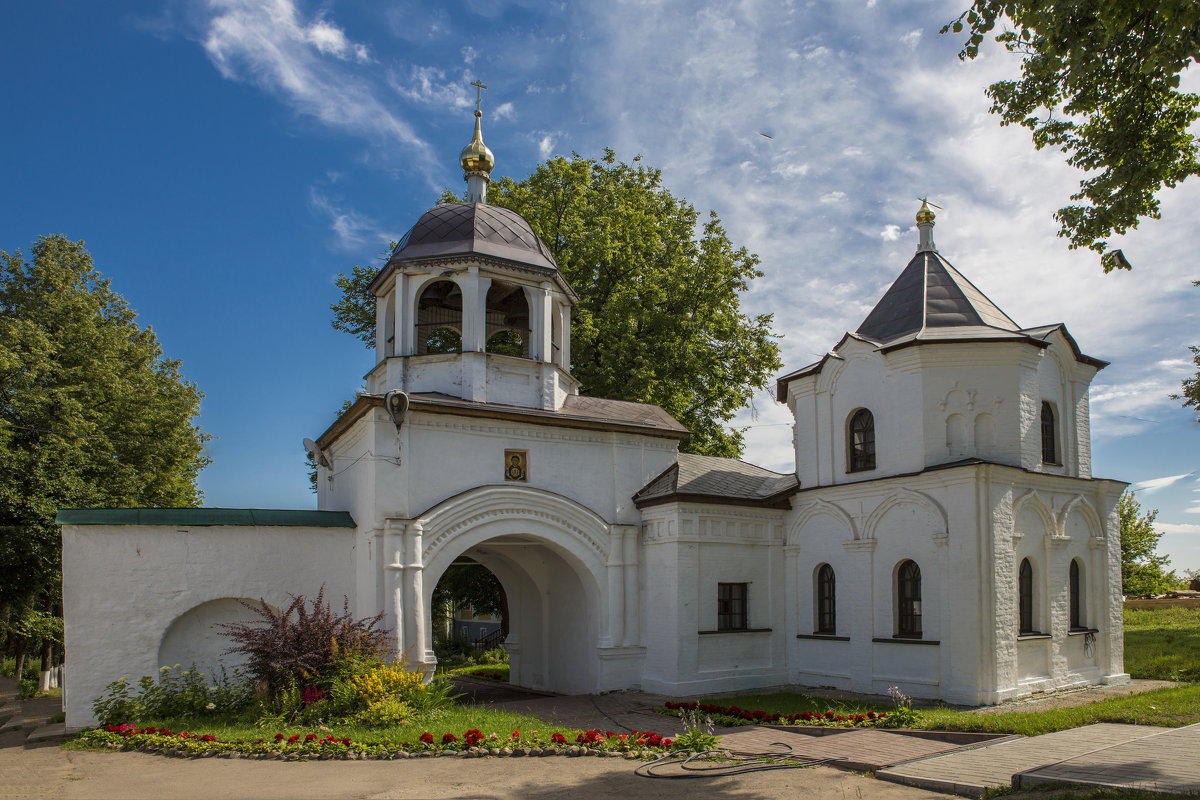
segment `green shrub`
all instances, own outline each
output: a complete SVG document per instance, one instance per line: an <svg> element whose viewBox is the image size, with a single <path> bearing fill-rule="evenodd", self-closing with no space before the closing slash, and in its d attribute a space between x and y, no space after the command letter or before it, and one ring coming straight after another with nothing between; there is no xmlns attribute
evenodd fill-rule
<svg viewBox="0 0 1200 800"><path fill-rule="evenodd" d="M109 684L104 694L93 702L93 712L102 725L108 725L141 720L153 717L190 718L225 716L237 713L248 707L253 698L253 688L237 669L231 673L222 667L211 686L206 676L193 665L190 669L181 669L181 665L161 667L157 680L149 675L141 677L134 688L125 677Z"/></svg>
<svg viewBox="0 0 1200 800"><path fill-rule="evenodd" d="M355 715L355 719L361 724L368 727L388 727L403 724L409 721L414 715L414 708L407 703L397 698L389 698L371 704L364 710Z"/></svg>
<svg viewBox="0 0 1200 800"><path fill-rule="evenodd" d="M509 663L509 655L507 650L501 646L483 651L476 656L476 661L481 664L505 664Z"/></svg>

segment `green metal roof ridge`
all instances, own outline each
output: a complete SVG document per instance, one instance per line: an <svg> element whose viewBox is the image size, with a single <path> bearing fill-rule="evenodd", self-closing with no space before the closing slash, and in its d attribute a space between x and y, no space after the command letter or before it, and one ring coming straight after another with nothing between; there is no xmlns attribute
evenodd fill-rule
<svg viewBox="0 0 1200 800"><path fill-rule="evenodd" d="M349 512L312 510L233 508L96 508L92 509L59 509L54 522L60 525L189 526L269 526L357 528L356 524Z"/></svg>

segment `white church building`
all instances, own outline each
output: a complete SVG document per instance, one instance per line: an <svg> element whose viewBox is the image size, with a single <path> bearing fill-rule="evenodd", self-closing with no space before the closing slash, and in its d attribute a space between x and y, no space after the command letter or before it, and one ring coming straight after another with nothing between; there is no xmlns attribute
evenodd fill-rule
<svg viewBox="0 0 1200 800"><path fill-rule="evenodd" d="M155 674L160 664L215 666L227 644L212 625L251 617L238 599L286 606L291 595L346 597L357 618L384 611L398 658L423 671L435 669L429 606L438 578L455 562L469 557L495 573L507 595L512 684L542 690L582 694L629 688L680 696L791 685L817 685L876 694L896 685L916 696L966 704L992 704L1040 691L1123 681L1119 527L1115 507L1124 483L1090 475L1089 382L1106 363L1084 354L1062 324L1023 329L955 269L933 245L934 213L921 206L917 252L867 318L818 362L778 378L777 397L794 415L795 474L781 474L737 460L679 453L686 429L657 406L581 396L571 372L570 329L574 295L547 248L521 216L484 202L493 156L481 140L477 110L475 137L461 155L471 200L428 210L401 241L371 287L378 300L376 359L363 394L316 442L319 510L203 509L61 510L67 669L64 704L71 729L93 723L91 704L111 680Z"/></svg>

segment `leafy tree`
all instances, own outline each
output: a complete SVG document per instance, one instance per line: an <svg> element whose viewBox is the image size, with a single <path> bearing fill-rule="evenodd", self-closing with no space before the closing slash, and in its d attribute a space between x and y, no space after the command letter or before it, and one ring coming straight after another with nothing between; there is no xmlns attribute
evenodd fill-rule
<svg viewBox="0 0 1200 800"><path fill-rule="evenodd" d="M179 362L165 358L153 331L137 326L134 311L96 270L84 245L57 234L37 239L28 262L21 252L0 252L0 506L0 607L11 620L32 620L41 611L58 610L61 538L54 520L57 509L67 507L192 506L200 500L195 476L209 461L203 454L204 434L193 424L202 394L179 374ZM8 645L23 652L24 638Z"/></svg>
<svg viewBox="0 0 1200 800"><path fill-rule="evenodd" d="M572 315L572 371L586 395L658 404L692 431L682 450L734 458L742 453L742 432L723 427L781 365L769 315L749 316L741 313L740 295L760 273L756 256L732 245L714 212L702 223L695 207L663 188L660 171L642 165L639 158L626 165L607 149L601 159L556 157L538 166L532 175L520 181L505 177L493 182L488 202L516 211L527 220L553 253L562 273L581 298ZM334 326L374 346L375 302L365 290L376 272L357 266L337 280L344 296L333 307Z"/></svg>
<svg viewBox="0 0 1200 800"><path fill-rule="evenodd" d="M1174 573L1165 569L1169 563L1169 557L1157 554L1157 546L1162 534L1154 529L1157 510L1142 514L1141 506L1132 492L1127 491L1119 498L1118 511L1120 520L1122 561L1122 594L1135 596L1160 594L1173 589L1178 581Z"/></svg>
<svg viewBox="0 0 1200 800"><path fill-rule="evenodd" d="M1199 422L1200 420L1200 347L1189 346L1197 372L1196 376L1183 380L1181 385L1182 389L1182 395L1171 395L1172 399L1183 400L1183 406L1196 408ZM1195 285L1200 287L1200 281L1195 281Z"/></svg>
<svg viewBox="0 0 1200 800"><path fill-rule="evenodd" d="M986 90L1003 125L1018 124L1030 130L1036 147L1061 146L1068 163L1089 173L1070 200L1084 202L1062 208L1055 214L1072 249L1084 247L1103 253L1109 236L1136 228L1141 217L1159 218L1158 192L1200 172L1196 140L1187 129L1200 115L1200 96L1179 91L1181 71L1200 58L1200 6L1193 0L1085 0L1074 2L1046 2L1042 0L974 0L969 8L940 32L970 32L959 58L974 59L984 38L999 26L1005 28L994 38L1023 58L1020 80L994 83ZM1130 266L1116 251L1102 257L1104 271Z"/></svg>

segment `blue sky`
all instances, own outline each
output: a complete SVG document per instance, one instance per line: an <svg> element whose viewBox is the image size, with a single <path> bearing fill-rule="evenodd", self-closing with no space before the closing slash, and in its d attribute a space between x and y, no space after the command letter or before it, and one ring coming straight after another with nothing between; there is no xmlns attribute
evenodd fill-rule
<svg viewBox="0 0 1200 800"><path fill-rule="evenodd" d="M373 263L446 188L462 190L456 155L469 138L474 79L487 83L485 138L497 157L497 173L521 177L551 154L597 155L606 146L661 168L671 191L721 215L732 239L760 255L765 275L743 301L749 313L774 312L788 370L812 361L860 323L915 248L915 198L927 194L942 206L935 235L941 252L1022 325L1065 322L1086 353L1114 362L1094 381L1092 399L1095 474L1134 482L1145 508L1158 508L1163 547L1180 569L1200 567L1200 424L1168 396L1190 372L1186 345L1199 343L1194 232L1200 225L1200 185L1193 181L1163 195L1163 217L1116 241L1136 267L1133 273L1102 275L1093 254L1067 251L1051 217L1080 179L1054 152L1036 152L1023 131L1000 128L988 112L983 86L1015 72L1015 59L994 48L969 65L957 61L958 42L936 31L961 10L958 2L573 2L307 2L296 0L90 3L41 0L6 8L7 38L0 55L0 96L8 115L0 130L0 249L26 248L37 235L58 232L86 241L97 263L206 395L201 418L214 462L200 480L210 506L311 507L300 440L320 433L372 364L372 354L328 325L335 276L355 263ZM749 428L747 461L790 470L789 416L767 391L738 420Z"/></svg>

